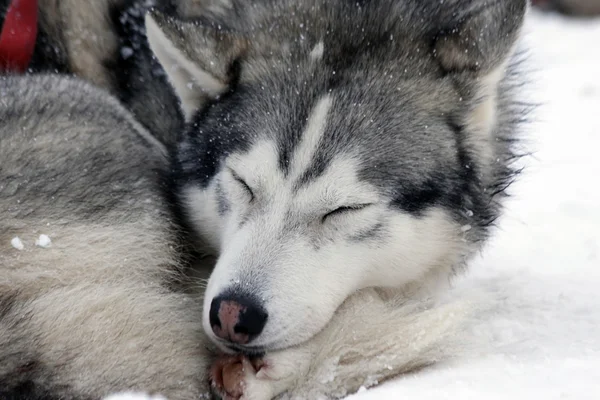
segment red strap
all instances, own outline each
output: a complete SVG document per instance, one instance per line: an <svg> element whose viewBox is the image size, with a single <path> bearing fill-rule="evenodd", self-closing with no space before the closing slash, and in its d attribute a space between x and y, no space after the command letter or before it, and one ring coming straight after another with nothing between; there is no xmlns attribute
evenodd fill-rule
<svg viewBox="0 0 600 400"><path fill-rule="evenodd" d="M25 72L30 62L34 52L37 34L38 4L38 0L12 0L7 11L0 36L0 72Z"/></svg>

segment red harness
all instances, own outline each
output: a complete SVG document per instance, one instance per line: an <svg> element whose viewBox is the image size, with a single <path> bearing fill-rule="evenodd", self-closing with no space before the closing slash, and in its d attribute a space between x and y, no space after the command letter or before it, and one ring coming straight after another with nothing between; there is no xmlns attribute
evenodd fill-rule
<svg viewBox="0 0 600 400"><path fill-rule="evenodd" d="M11 72L26 72L34 52L38 29L37 23L38 17L38 0L12 0L8 8L0 36L0 73Z"/></svg>

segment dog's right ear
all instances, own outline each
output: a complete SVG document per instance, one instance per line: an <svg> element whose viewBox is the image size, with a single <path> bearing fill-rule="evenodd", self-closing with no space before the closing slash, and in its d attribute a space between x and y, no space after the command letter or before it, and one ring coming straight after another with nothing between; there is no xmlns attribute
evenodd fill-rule
<svg viewBox="0 0 600 400"><path fill-rule="evenodd" d="M164 69L181 102L182 110L187 121L191 120L196 111L203 106L207 100L214 99L227 90L231 82L234 63L244 52L248 45L244 38L216 27L203 25L197 22L184 22L152 10L146 16L145 23L149 45Z"/></svg>
<svg viewBox="0 0 600 400"><path fill-rule="evenodd" d="M484 75L489 73L503 64L510 55L521 30L528 7L528 0L446 0L442 2L435 0L421 3L429 6L430 13L434 15L431 19L434 25L433 31L437 31L434 47L436 57L445 71L452 72L459 72L469 71Z"/></svg>

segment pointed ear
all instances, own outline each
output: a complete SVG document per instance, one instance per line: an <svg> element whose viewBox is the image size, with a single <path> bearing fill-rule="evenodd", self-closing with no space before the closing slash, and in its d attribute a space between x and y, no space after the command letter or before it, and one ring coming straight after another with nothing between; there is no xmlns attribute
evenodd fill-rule
<svg viewBox="0 0 600 400"><path fill-rule="evenodd" d="M244 39L232 33L198 23L180 21L154 10L146 15L145 23L149 45L165 71L180 100L186 120L190 120L198 109L202 107L208 100L216 98L228 89L233 77L233 67L236 60L242 56L248 46Z"/></svg>
<svg viewBox="0 0 600 400"><path fill-rule="evenodd" d="M469 71L487 74L503 64L511 54L520 31L528 8L528 0L446 0L438 9L438 24L445 28L437 34L434 45L435 55L444 69L449 72L458 72Z"/></svg>

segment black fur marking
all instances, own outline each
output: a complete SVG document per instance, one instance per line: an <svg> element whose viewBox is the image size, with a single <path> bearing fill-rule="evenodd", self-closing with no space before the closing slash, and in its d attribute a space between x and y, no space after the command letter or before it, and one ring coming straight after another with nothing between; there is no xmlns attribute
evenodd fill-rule
<svg viewBox="0 0 600 400"><path fill-rule="evenodd" d="M60 395L52 393L46 389L41 387L31 380L24 382L13 388L7 390L3 384L0 378L0 386L2 386L0 390L0 400L62 400L65 398ZM77 400L83 400L82 398Z"/></svg>
<svg viewBox="0 0 600 400"><path fill-rule="evenodd" d="M138 15L136 11L138 4L137 0L126 0L124 5L111 5L109 12L110 19L120 41L117 51L111 60L104 60L104 66L111 71L115 71L113 78L115 81L116 87L120 89L119 94L121 100L126 103L134 94L129 86L132 74L136 66L136 60L135 51L149 51L149 45L145 36L142 32L144 28L143 14ZM121 50L124 48L132 49L133 53L126 57Z"/></svg>
<svg viewBox="0 0 600 400"><path fill-rule="evenodd" d="M174 147L184 127L184 120L179 105L179 101L167 78L165 71L153 54L146 37L144 15L148 8L141 0L128 0L123 4L111 7L109 15L111 19L113 28L119 39L119 45L116 53L102 63L108 71L115 71L112 75L114 88L120 99L124 104L135 116L139 122L169 149ZM161 1L154 7L163 12L174 12L174 5L166 1Z"/></svg>
<svg viewBox="0 0 600 400"><path fill-rule="evenodd" d="M231 113L241 106L244 99L245 88L241 87L236 90L231 90L220 97L220 99L209 102L194 118L194 122L187 127L184 140L178 151L173 158L172 177L179 183L181 187L193 182L198 184L203 188L207 187L217 172L222 160L228 155L235 151L246 151L249 147L249 138L244 132L240 132L235 125L226 124Z"/></svg>
<svg viewBox="0 0 600 400"><path fill-rule="evenodd" d="M429 178L420 185L411 187L401 187L399 196L392 201L392 205L417 216L421 216L424 211L438 204L442 198L447 194L443 184L443 178L439 179Z"/></svg>
<svg viewBox="0 0 600 400"><path fill-rule="evenodd" d="M64 74L70 74L67 58L67 56L64 51L51 42L45 31L39 28L33 55L29 67L29 71L34 72L48 72Z"/></svg>

